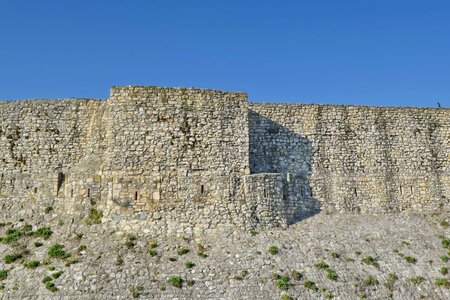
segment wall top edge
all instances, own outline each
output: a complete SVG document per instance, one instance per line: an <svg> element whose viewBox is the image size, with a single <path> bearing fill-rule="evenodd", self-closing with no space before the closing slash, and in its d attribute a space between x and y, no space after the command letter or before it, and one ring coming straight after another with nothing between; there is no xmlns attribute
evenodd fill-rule
<svg viewBox="0 0 450 300"><path fill-rule="evenodd" d="M153 86L131 85L126 86L111 86L111 94L116 91L122 91L127 90L134 91L132 90L149 91L156 92L160 91L164 92L165 91L189 92L198 93L213 93L234 94L238 94L247 95L247 92L237 91L227 91L216 89L197 88L193 87L169 87Z"/></svg>
<svg viewBox="0 0 450 300"><path fill-rule="evenodd" d="M442 111L440 110L450 111L450 108L442 107L431 107L409 106L392 106L370 105L365 105L343 104L325 104L305 103L297 102L299 103L285 102L249 102L249 108L252 109L252 107L289 107L293 108L298 107L321 107L342 108L353 109L351 108L358 109L364 108L371 109L382 109L384 110L389 109L393 109L397 110L402 109L409 110L414 109L419 110Z"/></svg>
<svg viewBox="0 0 450 300"><path fill-rule="evenodd" d="M69 102L67 101L80 102L99 101L103 101L107 99L89 98L37 98L35 99L11 99L13 100L8 99L2 100L4 99L0 99L0 105L2 104L18 102L24 103L29 102L53 102L62 101Z"/></svg>

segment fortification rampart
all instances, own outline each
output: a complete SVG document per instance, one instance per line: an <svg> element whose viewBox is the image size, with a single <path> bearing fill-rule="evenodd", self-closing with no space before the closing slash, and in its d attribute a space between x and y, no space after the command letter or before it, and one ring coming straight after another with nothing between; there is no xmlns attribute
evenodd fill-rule
<svg viewBox="0 0 450 300"><path fill-rule="evenodd" d="M444 205L448 206L450 194L449 160L450 124L450 110L444 109L347 106L287 104L250 104L249 122L250 138L250 165L252 173L269 172L301 174L309 178L314 198L320 200L323 207L329 210L378 212L399 211L410 209L421 211L429 211L438 209Z"/></svg>
<svg viewBox="0 0 450 300"><path fill-rule="evenodd" d="M432 211L449 206L450 190L450 109L360 107L352 106L265 104L248 103L246 94L208 90L132 86L111 88L111 97L103 101L83 99L20 101L0 101L0 145L1 161L0 196L23 201L42 201L63 203L66 213L82 214L94 207L104 212L103 219L112 221L124 216L124 224L139 220L162 232L202 230L224 224L232 224L244 228L282 226L295 222L322 209L330 211L386 212L409 210Z"/></svg>

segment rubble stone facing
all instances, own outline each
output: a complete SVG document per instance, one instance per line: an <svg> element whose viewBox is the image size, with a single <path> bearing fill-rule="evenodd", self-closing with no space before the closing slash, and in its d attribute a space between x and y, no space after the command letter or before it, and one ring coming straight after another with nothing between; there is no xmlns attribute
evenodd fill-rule
<svg viewBox="0 0 450 300"><path fill-rule="evenodd" d="M18 101L0 101L0 197L33 201L58 201L64 204L66 214L77 214L93 205L102 211L104 221L120 219L124 228L131 222L142 222L160 234L201 232L227 223L243 228L287 226L322 209L333 212L396 212L406 210L425 212L438 210L449 205L450 189L449 165L450 141L450 110L444 109L248 103L246 94L212 90L137 86L112 87L110 98L105 100L77 99Z"/></svg>

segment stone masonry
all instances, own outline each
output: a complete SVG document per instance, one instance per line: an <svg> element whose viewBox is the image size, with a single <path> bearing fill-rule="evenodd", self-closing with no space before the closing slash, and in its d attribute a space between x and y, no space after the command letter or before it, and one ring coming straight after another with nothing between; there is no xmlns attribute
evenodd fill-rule
<svg viewBox="0 0 450 300"><path fill-rule="evenodd" d="M94 203L102 210L105 220L119 215L144 222L162 232L199 231L225 224L232 224L244 228L288 226L321 210L332 212L360 212L381 213L405 211L431 212L449 207L450 189L450 109L374 107L323 105L248 103L246 94L213 90L133 86L111 88L111 96L107 100L77 99L15 101L0 101L0 197L33 201L55 200L63 203L68 214L84 210Z"/></svg>

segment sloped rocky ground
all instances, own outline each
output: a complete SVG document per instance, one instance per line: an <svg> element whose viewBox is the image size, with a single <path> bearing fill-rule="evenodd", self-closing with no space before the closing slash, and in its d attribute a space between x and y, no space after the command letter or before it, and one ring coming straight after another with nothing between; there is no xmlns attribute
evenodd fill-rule
<svg viewBox="0 0 450 300"><path fill-rule="evenodd" d="M64 216L63 209L13 204L4 200L0 214L1 229L0 258L0 298L5 299L130 299L134 297L144 299L440 299L450 299L450 278L446 271L450 266L450 234L448 213L427 216L414 214L368 215L340 214L335 215L319 214L291 226L287 229L241 232L231 226L218 229L201 236L155 236L144 228L129 228L125 233L112 222L95 224L97 215Z"/></svg>

